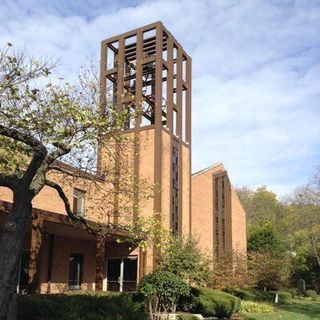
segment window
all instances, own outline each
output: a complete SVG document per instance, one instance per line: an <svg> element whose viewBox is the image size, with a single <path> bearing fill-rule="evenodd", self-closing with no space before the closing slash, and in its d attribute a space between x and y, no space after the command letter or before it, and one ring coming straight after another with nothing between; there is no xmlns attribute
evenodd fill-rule
<svg viewBox="0 0 320 320"><path fill-rule="evenodd" d="M225 176L222 176L222 208L221 212L222 220L222 244L224 250L226 247L226 234L225 211Z"/></svg>
<svg viewBox="0 0 320 320"><path fill-rule="evenodd" d="M83 259L83 255L81 254L71 254L69 260L69 275L68 286L70 290L79 290L81 287L82 279Z"/></svg>
<svg viewBox="0 0 320 320"><path fill-rule="evenodd" d="M85 200L85 192L77 189L74 189L73 200L73 212L78 215L84 216L85 212L84 208L85 208L84 204Z"/></svg>
<svg viewBox="0 0 320 320"><path fill-rule="evenodd" d="M177 236L179 231L179 205L178 207L179 201L179 152L177 148L173 147L172 162L173 160L172 167L172 219L172 231L174 236Z"/></svg>
<svg viewBox="0 0 320 320"><path fill-rule="evenodd" d="M219 256L219 178L215 178L214 183L214 194L215 194L214 198L215 202L214 209L214 224L215 228L214 239L215 252L216 256Z"/></svg>

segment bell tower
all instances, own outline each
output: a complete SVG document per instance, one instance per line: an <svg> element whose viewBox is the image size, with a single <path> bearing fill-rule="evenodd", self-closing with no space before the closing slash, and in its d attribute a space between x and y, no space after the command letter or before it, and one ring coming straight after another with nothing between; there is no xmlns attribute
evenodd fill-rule
<svg viewBox="0 0 320 320"><path fill-rule="evenodd" d="M142 209L142 213L147 215L160 211L163 215L163 225L171 230L174 235L190 233L190 226L191 208L190 204L191 194L191 72L191 59L174 37L159 21L151 24L102 41L101 46L101 106L107 106L111 104L119 110L127 109L128 115L125 125L124 132L139 137L141 142L138 150L134 156L134 168L137 179L141 177L147 178L159 187L160 192L156 193L154 198ZM104 166L101 159L99 166Z"/></svg>

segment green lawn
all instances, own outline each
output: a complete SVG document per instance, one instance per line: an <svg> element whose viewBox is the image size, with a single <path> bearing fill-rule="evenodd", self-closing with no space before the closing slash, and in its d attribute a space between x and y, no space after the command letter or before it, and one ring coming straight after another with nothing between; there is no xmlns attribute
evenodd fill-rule
<svg viewBox="0 0 320 320"><path fill-rule="evenodd" d="M320 302L316 301L310 301L298 299L294 299L292 304L278 306L276 312L267 314L257 314L241 313L241 319L246 320L279 320L277 319L286 320L307 320L320 319Z"/></svg>

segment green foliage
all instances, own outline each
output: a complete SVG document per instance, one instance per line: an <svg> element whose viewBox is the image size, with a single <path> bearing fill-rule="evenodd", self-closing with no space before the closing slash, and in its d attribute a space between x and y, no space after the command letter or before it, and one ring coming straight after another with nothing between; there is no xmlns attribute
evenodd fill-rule
<svg viewBox="0 0 320 320"><path fill-rule="evenodd" d="M264 303L260 303L251 301L242 301L241 304L241 311L249 313L269 313L274 312L274 307L269 304Z"/></svg>
<svg viewBox="0 0 320 320"><path fill-rule="evenodd" d="M207 288L191 288L190 296L186 298L180 299L179 304L179 309L190 312L195 313L200 313L205 316L229 317L240 309L241 300L234 296L225 292L213 289Z"/></svg>
<svg viewBox="0 0 320 320"><path fill-rule="evenodd" d="M263 301L268 302L274 302L276 294L278 293L279 303L291 303L292 301L292 295L290 292L281 290L282 291L265 291L257 289L251 288L250 289L246 289L238 290L231 291L232 294L240 298L241 300L246 301L254 301L259 302Z"/></svg>
<svg viewBox="0 0 320 320"><path fill-rule="evenodd" d="M305 294L307 297L311 297L312 298L317 297L317 292L314 290L307 290L306 289Z"/></svg>
<svg viewBox="0 0 320 320"><path fill-rule="evenodd" d="M230 293L235 296L240 298L241 300L258 301L262 301L265 299L258 299L257 297L257 293L261 291L259 290L254 289L250 288L252 289L239 289L228 291Z"/></svg>
<svg viewBox="0 0 320 320"><path fill-rule="evenodd" d="M199 320L199 318L193 315L189 314L179 314L178 319L179 320Z"/></svg>
<svg viewBox="0 0 320 320"><path fill-rule="evenodd" d="M153 314L161 312L175 312L177 303L180 296L187 296L189 293L189 289L185 282L178 276L168 271L159 270L155 272L144 277L139 284L138 290L144 297L148 311L151 317Z"/></svg>
<svg viewBox="0 0 320 320"><path fill-rule="evenodd" d="M184 237L171 237L167 247L164 249L159 261L160 269L169 271L177 275L189 283L197 285L204 285L207 283L210 273L210 259L202 254L197 241L194 237L190 236Z"/></svg>
<svg viewBox="0 0 320 320"><path fill-rule="evenodd" d="M247 215L247 219L249 227L254 226L260 225L261 221L263 223L270 222L275 223L279 215L283 215L282 214L284 207L277 199L276 194L268 190L266 186L262 186L253 191L246 188L238 189L236 194L238 195Z"/></svg>
<svg viewBox="0 0 320 320"><path fill-rule="evenodd" d="M283 303L283 304L287 303L291 303L292 299L292 294L290 292L282 290L278 291L269 291L269 292L272 296L274 302L276 294L278 294L279 303Z"/></svg>
<svg viewBox="0 0 320 320"><path fill-rule="evenodd" d="M295 288L287 288L284 290L290 293L292 297L294 297L298 295L298 290Z"/></svg>
<svg viewBox="0 0 320 320"><path fill-rule="evenodd" d="M287 265L287 269L291 272L290 279L291 285L296 286L299 279L305 279L307 287L320 291L320 184L320 167L317 166L314 177L309 184L298 188L289 196L282 201L278 200L275 194L271 192L265 187L258 188L254 191L244 188L236 190L247 214L248 228L248 247L249 251L271 251L280 257L282 253L291 260Z"/></svg>
<svg viewBox="0 0 320 320"><path fill-rule="evenodd" d="M284 246L274 227L269 223L268 223L261 226L255 227L250 230L248 238L248 252L271 252L276 255L280 255L284 254L285 250Z"/></svg>
<svg viewBox="0 0 320 320"><path fill-rule="evenodd" d="M141 320L145 318L143 303L134 301L133 294L126 293L116 294L98 294L83 294L61 295L26 295L18 296L18 320L62 320L114 320L118 319L125 320Z"/></svg>
<svg viewBox="0 0 320 320"><path fill-rule="evenodd" d="M228 252L224 254L220 254L218 258L216 256L213 260L213 267L210 273L208 280L208 287L212 288L226 291L235 289L239 288L243 288L252 287L256 285L256 280L252 270L248 268L248 260L246 254L242 254L235 252Z"/></svg>
<svg viewBox="0 0 320 320"><path fill-rule="evenodd" d="M290 270L290 262L288 258L284 257L279 257L275 256L270 252L253 252L248 255L248 268L250 269L251 273L254 278L257 285L260 289L278 290L287 286L289 282Z"/></svg>

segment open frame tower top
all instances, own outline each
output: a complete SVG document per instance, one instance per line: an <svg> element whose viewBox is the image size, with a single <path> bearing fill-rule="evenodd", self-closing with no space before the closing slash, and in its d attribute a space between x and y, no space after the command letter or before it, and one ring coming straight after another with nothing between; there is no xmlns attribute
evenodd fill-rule
<svg viewBox="0 0 320 320"><path fill-rule="evenodd" d="M128 118L124 129L139 129L146 126L153 126L165 129L177 139L187 145L191 145L191 59L174 37L160 21L102 41L101 50L101 106L111 105L119 110L128 109Z"/></svg>

